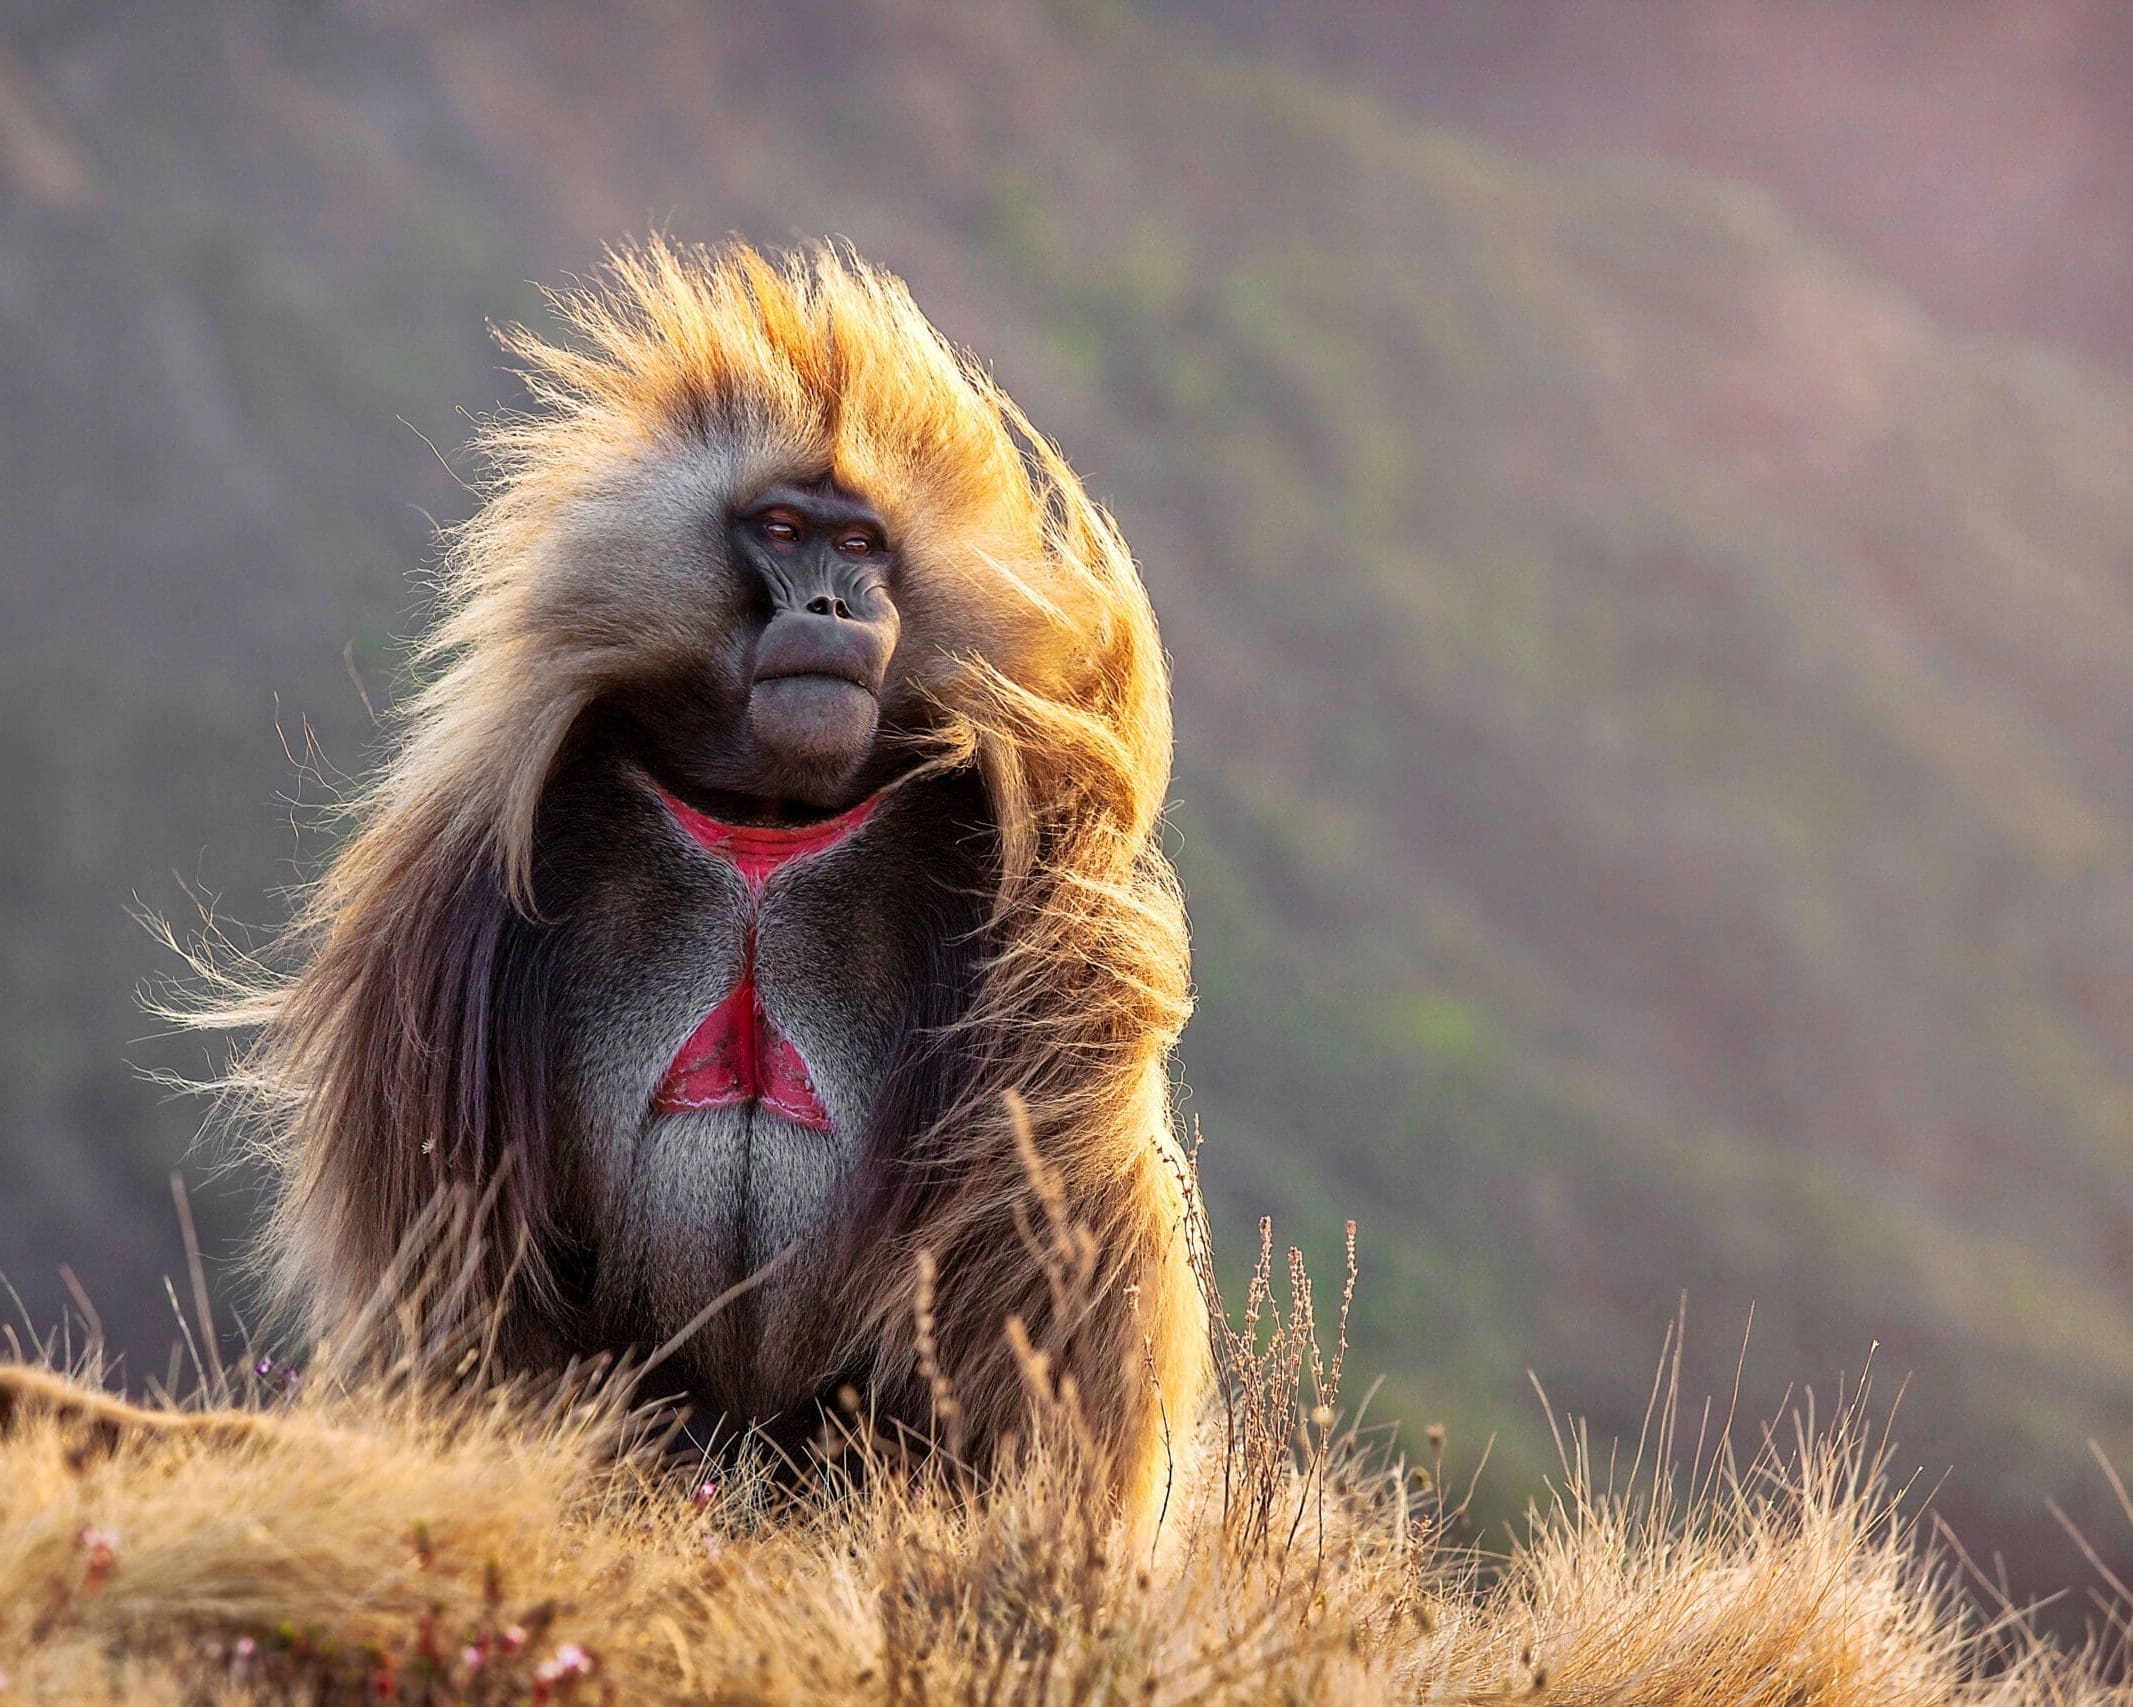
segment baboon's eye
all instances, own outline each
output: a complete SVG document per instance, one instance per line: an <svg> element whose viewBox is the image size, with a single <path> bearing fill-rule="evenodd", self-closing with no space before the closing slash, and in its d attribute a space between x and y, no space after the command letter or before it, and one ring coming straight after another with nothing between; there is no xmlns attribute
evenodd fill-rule
<svg viewBox="0 0 2133 1707"><path fill-rule="evenodd" d="M792 543L797 541L800 536L798 526L791 521L780 518L765 519L761 525L763 533L769 538L780 543Z"/></svg>
<svg viewBox="0 0 2133 1707"><path fill-rule="evenodd" d="M838 549L848 555L858 556L871 554L874 548L873 541L869 535L859 532L852 532L840 537L837 543Z"/></svg>

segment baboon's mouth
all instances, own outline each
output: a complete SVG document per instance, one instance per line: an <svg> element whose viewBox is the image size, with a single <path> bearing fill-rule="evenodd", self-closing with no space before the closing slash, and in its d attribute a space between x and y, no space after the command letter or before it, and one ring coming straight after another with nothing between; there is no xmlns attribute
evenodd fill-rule
<svg viewBox="0 0 2133 1707"><path fill-rule="evenodd" d="M753 684L757 691L786 682L814 681L844 684L873 696L879 693L893 647L893 638L881 625L785 615L775 620L764 634L752 658Z"/></svg>
<svg viewBox="0 0 2133 1707"><path fill-rule="evenodd" d="M827 665L820 666L800 665L794 667L759 670L755 677L753 691L759 691L768 684L813 681L842 684L858 689L873 698L876 694L875 684L856 669Z"/></svg>

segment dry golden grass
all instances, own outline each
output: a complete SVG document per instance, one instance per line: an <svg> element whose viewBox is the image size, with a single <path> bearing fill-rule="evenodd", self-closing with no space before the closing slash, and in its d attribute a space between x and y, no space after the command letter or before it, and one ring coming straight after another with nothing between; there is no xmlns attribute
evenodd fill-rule
<svg viewBox="0 0 2133 1707"><path fill-rule="evenodd" d="M0 1663L11 1698L42 1701L1370 1702L1401 1701L1667 1704L2101 1703L2133 1700L2105 1679L2117 1655L2064 1653L1979 1610L1905 1522L1856 1399L1820 1429L1804 1421L1746 1462L1675 1443L1670 1393L1616 1489L1572 1432L1561 1487L1507 1558L1483 1559L1461 1544L1461 1500L1443 1488L1442 1431L1426 1433L1437 1463L1408 1465L1338 1420L1341 1346L1322 1356L1307 1279L1291 1253L1286 1301L1266 1249L1240 1317L1216 1329L1226 1399L1204 1427L1200 1474L1175 1488L1164 1532L1146 1556L1125 1556L1095 1490L1071 1387L1032 1360L1041 1437L978 1499L942 1453L922 1457L850 1420L840 1462L794 1487L745 1454L710 1468L678 1458L615 1372L582 1370L541 1390L486 1383L478 1343L435 1346L422 1361L351 1380L329 1355L293 1386L270 1363L230 1384L211 1373L195 1406L137 1410L82 1382L23 1365L0 1370Z"/></svg>

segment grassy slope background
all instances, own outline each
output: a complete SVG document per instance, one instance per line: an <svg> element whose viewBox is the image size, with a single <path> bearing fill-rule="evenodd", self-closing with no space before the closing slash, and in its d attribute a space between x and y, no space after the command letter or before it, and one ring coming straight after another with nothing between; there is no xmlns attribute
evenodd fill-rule
<svg viewBox="0 0 2133 1707"><path fill-rule="evenodd" d="M0 525L0 754L15 812L0 849L0 1259L47 1319L69 1260L137 1356L169 1340L154 1277L177 1268L159 1183L196 1123L115 1065L197 1058L140 1032L127 992L155 963L124 902L184 905L175 872L257 921L298 866L274 724L353 770L417 606L404 574L466 498L425 446L463 437L455 409L513 400L480 325L539 312L534 292L631 230L793 240L833 230L906 275L949 335L980 349L1122 516L1175 651L1180 715L1177 845L1194 906L1202 1003L1187 1055L1220 1233L1241 1256L1262 1208L1321 1254L1351 1212L1363 1223L1358 1363L1396 1371L1376 1410L1502 1437L1490 1482L1516 1504L1548 1456L1524 1368L1605 1430L1634 1431L1661 1327L1691 1294L1691 1390L1724 1386L1751 1299L1759 1391L1879 1360L1917 1373L1898 1431L1961 1529L2055 1582L2080 1569L2041 1509L2048 1490L2115 1537L2082 1438L2131 1460L2133 829L2133 388L2100 366L1944 324L1756 189L1631 163L1524 163L1323 80L1205 47L1116 6L532 8L25 6L0 33ZM227 1241L247 1210L235 1191L202 1203Z"/></svg>

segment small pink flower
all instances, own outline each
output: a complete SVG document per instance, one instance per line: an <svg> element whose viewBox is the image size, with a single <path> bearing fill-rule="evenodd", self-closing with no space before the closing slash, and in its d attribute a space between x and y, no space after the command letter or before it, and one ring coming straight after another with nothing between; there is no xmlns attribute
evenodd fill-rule
<svg viewBox="0 0 2133 1707"><path fill-rule="evenodd" d="M721 1484L717 1479L706 1479L696 1490L692 1498L693 1508L700 1512L706 1510L717 1497Z"/></svg>
<svg viewBox="0 0 2133 1707"><path fill-rule="evenodd" d="M481 1646L469 1644L463 1648L461 1658L463 1668L470 1672L480 1671L486 1661L486 1652Z"/></svg>
<svg viewBox="0 0 2133 1707"><path fill-rule="evenodd" d="M92 1595L98 1593L115 1565L119 1539L116 1528L84 1527L78 1534L79 1545L89 1554L83 1582L83 1592Z"/></svg>
<svg viewBox="0 0 2133 1707"><path fill-rule="evenodd" d="M527 1639L527 1633L521 1625L514 1624L503 1630L501 1639L506 1652L515 1653L522 1647Z"/></svg>
<svg viewBox="0 0 2133 1707"><path fill-rule="evenodd" d="M573 1642L561 1643L552 1657L544 1661L535 1670L536 1685L550 1688L559 1683L571 1682L590 1675L594 1669L594 1660L581 1646Z"/></svg>

